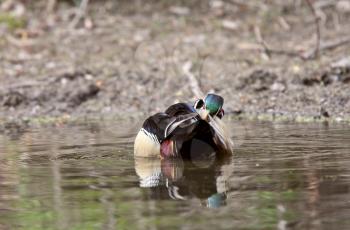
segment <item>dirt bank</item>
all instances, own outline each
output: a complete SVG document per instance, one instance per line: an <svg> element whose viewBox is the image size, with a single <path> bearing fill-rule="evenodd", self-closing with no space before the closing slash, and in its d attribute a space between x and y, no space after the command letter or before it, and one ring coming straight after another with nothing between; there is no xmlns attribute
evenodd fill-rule
<svg viewBox="0 0 350 230"><path fill-rule="evenodd" d="M15 23L0 19L0 82L0 120L49 116L91 117L117 115L143 115L163 109L173 102L193 100L194 96L188 80L182 70L185 63L192 62L193 71L203 92L213 91L224 96L226 112L254 115L284 115L290 117L302 116L346 119L350 117L350 42L320 51L319 57L312 59L303 59L307 53L315 47L315 28L314 17L305 3L296 1L272 1L268 4L253 1L249 3L230 1L156 1L143 4L137 1L133 2L98 1L89 4L85 19L73 26L75 6L61 1L53 11L46 11L45 0L34 5L20 4L24 13L14 17ZM350 11L336 3L324 6L315 5L320 1L314 1L314 5L323 15L320 21L322 44L349 37ZM2 6L1 14L11 15L16 8Z"/></svg>

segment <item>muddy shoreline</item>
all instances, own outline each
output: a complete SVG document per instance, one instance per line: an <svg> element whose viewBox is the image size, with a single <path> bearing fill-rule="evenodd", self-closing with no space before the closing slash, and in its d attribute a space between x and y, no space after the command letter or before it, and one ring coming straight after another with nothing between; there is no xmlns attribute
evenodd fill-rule
<svg viewBox="0 0 350 230"><path fill-rule="evenodd" d="M27 21L24 27L11 30L5 26L1 26L0 53L0 122L16 121L64 120L84 118L138 117L164 110L168 105L180 101L195 101L187 76L183 72L183 66L188 62L192 63L192 70L203 92L215 92L225 97L225 112L232 116L267 120L350 121L350 42L322 52L317 59L304 60L299 57L263 52L256 36L257 27L270 46L306 52L314 46L314 26L312 17L304 6L297 8L291 3L271 4L264 10L234 5L219 1L216 5L206 3L196 4L175 2L162 4L153 2L141 6L136 2L122 3L117 7L112 0L105 3L94 3L89 6L88 16L74 29L68 29L72 19L66 11L75 7L65 2L59 4L52 18L48 18L45 12L40 10L46 6L39 3L34 6L27 6L23 18ZM338 27L334 28L332 19L326 20L321 37L328 42L348 35L346 30L350 25L350 12L338 12L340 16ZM323 11L328 15L337 11L335 7ZM282 17L289 27L280 22Z"/></svg>

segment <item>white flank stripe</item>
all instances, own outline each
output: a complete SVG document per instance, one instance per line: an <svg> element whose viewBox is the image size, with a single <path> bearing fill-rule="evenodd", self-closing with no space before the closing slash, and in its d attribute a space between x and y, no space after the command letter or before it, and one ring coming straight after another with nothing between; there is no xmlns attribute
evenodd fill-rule
<svg viewBox="0 0 350 230"><path fill-rule="evenodd" d="M140 131L144 132L147 136L151 138L154 142L160 144L160 142L156 136L155 134L149 132L143 128L142 127Z"/></svg>

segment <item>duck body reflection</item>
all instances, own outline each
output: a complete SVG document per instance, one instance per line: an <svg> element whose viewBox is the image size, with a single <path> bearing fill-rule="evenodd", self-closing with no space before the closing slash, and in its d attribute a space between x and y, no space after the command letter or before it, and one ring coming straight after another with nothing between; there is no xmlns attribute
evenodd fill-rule
<svg viewBox="0 0 350 230"><path fill-rule="evenodd" d="M181 151L181 158L167 158L163 159L155 158L135 158L135 169L137 174L140 178L140 187L145 188L147 190L147 199L164 200L164 199L183 200L189 200L195 198L200 199L202 206L213 207L219 207L225 204L226 194L226 189L224 181L222 170L222 166L230 162L230 156L219 154L215 144L212 144L205 139L205 136L197 136L197 137L185 143Z"/></svg>

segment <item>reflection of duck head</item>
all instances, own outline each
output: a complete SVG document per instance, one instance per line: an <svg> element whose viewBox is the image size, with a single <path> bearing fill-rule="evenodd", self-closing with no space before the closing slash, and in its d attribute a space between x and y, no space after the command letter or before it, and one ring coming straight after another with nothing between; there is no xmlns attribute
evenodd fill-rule
<svg viewBox="0 0 350 230"><path fill-rule="evenodd" d="M222 188L222 184L218 183L217 179L221 174L221 166L229 162L230 157L218 158L214 148L204 141L194 138L191 142L186 144L186 148L182 149L182 154L186 158L168 158L164 159L154 158L135 158L135 168L136 172L140 178L140 187L148 188L149 194L148 198L155 199L167 199L186 200L192 198L198 198L202 201L201 203L209 207L219 207L224 203L226 198L225 194L226 188Z"/></svg>

